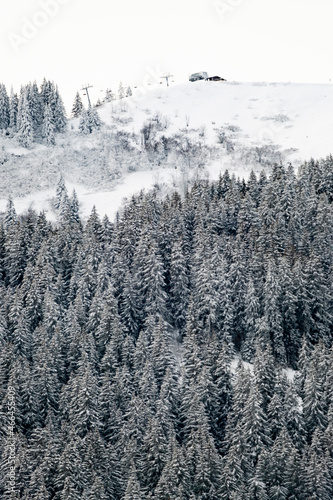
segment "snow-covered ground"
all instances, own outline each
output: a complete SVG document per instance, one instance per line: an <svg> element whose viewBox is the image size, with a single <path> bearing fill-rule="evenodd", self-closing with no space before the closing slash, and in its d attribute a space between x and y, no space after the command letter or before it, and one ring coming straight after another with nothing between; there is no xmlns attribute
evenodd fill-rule
<svg viewBox="0 0 333 500"><path fill-rule="evenodd" d="M237 176L246 177L251 169L262 167L254 158L257 149L267 147L278 152L281 161L293 163L296 167L303 161L327 156L333 152L333 85L306 84L214 82L201 81L157 88L125 99L107 104L98 109L101 118L105 124L101 131L90 136L82 136L77 133L78 120L70 120L67 134L59 138L54 149L39 145L30 150L18 146L14 139L2 138L0 156L10 155L10 162L4 162L1 177L2 188L0 202L0 211L4 211L9 194L13 196L16 209L20 213L30 207L47 212L49 219L53 218L50 201L55 192L56 183L62 173L66 181L69 192L75 188L79 198L82 216L87 218L94 204L102 217L106 213L112 220L124 199L143 189L149 189L155 185L179 186L181 182L181 173L170 166L162 168L156 166L152 169L127 173L104 185L102 174L94 169L94 158L102 142L105 129L134 133L139 138L143 124L157 116L164 126L163 135L169 137L180 132L184 134L196 130L206 145L215 150L214 155L206 159L205 171L200 174L214 179L227 168ZM91 176L83 174L71 167L71 156L81 154L91 166ZM218 131L223 129L232 143L231 152L218 140ZM43 179L36 192L31 177L32 167ZM59 166L54 159L60 150L64 159ZM32 163L25 169L23 160ZM11 187L16 177L16 188ZM19 183L19 193L15 190ZM89 149L88 157L84 156Z"/></svg>
<svg viewBox="0 0 333 500"><path fill-rule="evenodd" d="M242 363L245 369L250 371L252 374L254 370L254 368L253 364L245 361L241 359L239 355L237 355L232 359L230 367L233 374L235 374L238 366L240 362ZM289 381L293 381L297 372L291 368L289 367L287 368L282 368L282 373Z"/></svg>
<svg viewBox="0 0 333 500"><path fill-rule="evenodd" d="M174 87L154 89L143 96L133 97L127 100L128 112L134 120L128 126L129 130L139 131L143 121L151 114L158 112L169 118L171 126L169 132L174 132L187 126L196 128L205 127L207 140L211 144L217 143L215 129L226 124L231 124L240 127L240 141L254 144L272 142L286 149L298 149L292 156L296 159L325 156L332 151L333 113L333 85L281 83L199 82L181 84ZM110 108L104 107L99 114L105 122L110 122Z"/></svg>

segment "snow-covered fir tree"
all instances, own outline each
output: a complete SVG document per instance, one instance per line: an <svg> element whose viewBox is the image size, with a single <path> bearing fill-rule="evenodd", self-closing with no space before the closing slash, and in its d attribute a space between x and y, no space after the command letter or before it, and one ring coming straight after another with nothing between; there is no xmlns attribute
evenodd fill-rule
<svg viewBox="0 0 333 500"><path fill-rule="evenodd" d="M9 99L6 88L4 84L0 83L0 130L5 130L9 127L10 121L10 110Z"/></svg>
<svg viewBox="0 0 333 500"><path fill-rule="evenodd" d="M55 128L54 119L52 111L51 106L47 104L44 108L44 114L42 128L42 134L43 142L48 145L54 145L55 143Z"/></svg>
<svg viewBox="0 0 333 500"><path fill-rule="evenodd" d="M121 81L119 84L118 91L118 99L123 99L125 96L125 90L123 85Z"/></svg>
<svg viewBox="0 0 333 500"><path fill-rule="evenodd" d="M18 97L16 93L15 94L12 88L11 91L9 103L9 126L14 133L16 130L17 123L18 103Z"/></svg>
<svg viewBox="0 0 333 500"><path fill-rule="evenodd" d="M25 147L29 147L32 145L34 138L34 132L33 119L31 113L30 107L26 90L21 93L18 109L17 126L17 137L20 143Z"/></svg>
<svg viewBox="0 0 333 500"><path fill-rule="evenodd" d="M80 122L79 123L79 131L83 134L89 134L98 129L101 127L102 122L95 107L91 107L87 110L83 110L81 114Z"/></svg>
<svg viewBox="0 0 333 500"><path fill-rule="evenodd" d="M103 102L111 102L116 99L116 97L112 90L109 88L107 88L105 92L105 96L103 100Z"/></svg>
<svg viewBox="0 0 333 500"><path fill-rule="evenodd" d="M79 117L81 115L83 108L83 103L80 95L78 91L75 96L74 102L72 108L72 116L75 118Z"/></svg>
<svg viewBox="0 0 333 500"><path fill-rule="evenodd" d="M51 97L50 106L52 110L55 128L55 131L60 133L65 131L67 126L67 121L65 108L57 86L53 85Z"/></svg>

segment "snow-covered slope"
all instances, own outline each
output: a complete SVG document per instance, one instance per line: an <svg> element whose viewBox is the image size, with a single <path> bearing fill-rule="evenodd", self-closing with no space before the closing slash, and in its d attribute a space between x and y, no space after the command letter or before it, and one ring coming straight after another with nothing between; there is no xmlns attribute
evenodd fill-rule
<svg viewBox="0 0 333 500"><path fill-rule="evenodd" d="M158 88L142 96L134 97L127 100L127 113L134 119L126 128L138 131L149 113L159 112L170 119L169 133L185 128L188 120L190 127L198 128L205 125L208 143L216 144L216 134L215 129L226 124L233 124L241 128L240 140L245 143L266 143L271 141L285 149L298 149L293 155L293 159L300 159L324 156L332 151L333 113L333 85L319 85L311 84L212 82L201 81L193 83L188 83L169 88ZM110 108L104 107L100 113L103 120L110 123Z"/></svg>
<svg viewBox="0 0 333 500"><path fill-rule="evenodd" d="M188 179L200 175L215 178L227 168L238 176L246 176L251 169L258 170L266 167L271 161L291 162L297 167L302 161L326 156L333 152L333 86L304 84L213 82L200 81L153 89L144 93L136 91L132 97L106 104L97 110L104 123L101 129L88 136L79 135L78 120L70 120L67 133L57 138L57 144L53 147L37 145L29 151L19 146L14 138L0 137L0 163L1 175L0 198L0 211L4 210L9 194L13 197L17 211L21 212L31 206L39 210L44 208L50 218L54 217L49 203L61 173L64 177L70 190L75 186L81 205L82 216L86 217L94 204L101 215L108 214L112 219L124 199L144 188L148 189L155 185L179 187L184 180L185 172ZM158 123L155 141L159 141L162 137L177 138L180 150L184 141L188 140L193 145L198 145L195 161L187 164L186 153L171 155L163 162L155 160L152 152L146 151L142 143L142 128L149 123ZM126 136L130 151L118 150L117 141Z"/></svg>

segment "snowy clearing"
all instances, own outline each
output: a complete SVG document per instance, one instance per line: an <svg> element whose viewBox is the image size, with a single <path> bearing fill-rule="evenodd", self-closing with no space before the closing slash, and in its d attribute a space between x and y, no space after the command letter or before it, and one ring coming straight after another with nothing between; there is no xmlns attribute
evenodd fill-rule
<svg viewBox="0 0 333 500"><path fill-rule="evenodd" d="M155 186L181 189L186 176L186 182L199 177L217 178L226 168L237 177L246 178L251 170L259 171L266 166L266 161L287 163L291 162L297 167L304 161L329 155L332 151L333 115L333 86L317 84L209 82L200 82L179 84L169 88L160 88L138 95L105 104L97 110L103 122L102 128L89 136L78 133L78 119L70 119L67 132L58 136L56 146L48 147L37 143L30 149L22 148L15 139L1 137L2 174L2 186L0 194L0 211L4 210L9 195L13 198L17 210L20 214L30 207L45 211L50 219L54 218L50 205L50 199L54 196L55 188L62 173L69 191L75 188L79 198L82 217L86 219L94 205L101 216L107 214L112 220L124 200L141 190ZM142 127L148 123L158 124L155 140L177 137L181 148L184 141L189 141L192 148L200 141L199 153L193 153L192 166L187 152L182 152L183 163L172 155L160 165L156 154L142 151ZM128 151L117 153L117 144L110 146L110 133L116 142L126 136Z"/></svg>

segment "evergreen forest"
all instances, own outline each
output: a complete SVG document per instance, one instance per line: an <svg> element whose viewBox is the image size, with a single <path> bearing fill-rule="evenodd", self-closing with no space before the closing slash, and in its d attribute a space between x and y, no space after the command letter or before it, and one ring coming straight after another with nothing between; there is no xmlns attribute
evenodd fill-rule
<svg viewBox="0 0 333 500"><path fill-rule="evenodd" d="M31 83L21 86L19 96L12 90L9 97L4 83L0 83L0 132L12 137L16 137L20 145L29 149L36 142L41 142L47 145L55 145L55 133L65 132L67 125L67 120L64 105L57 86L52 82L44 78L39 90L36 82Z"/></svg>
<svg viewBox="0 0 333 500"><path fill-rule="evenodd" d="M164 196L157 189L132 197L113 222L93 209L86 223L81 220L76 192L70 195L61 179L54 201L59 220L52 224L44 214L30 210L19 216L11 199L0 223L0 498L35 500L331 500L333 496L333 157L304 163L297 173L291 165L272 165L270 175L251 173L247 181L237 179L226 171L217 181L199 180L186 192ZM13 433L9 433L9 407L14 415Z"/></svg>

